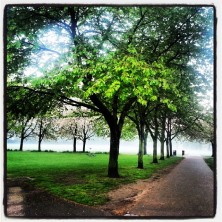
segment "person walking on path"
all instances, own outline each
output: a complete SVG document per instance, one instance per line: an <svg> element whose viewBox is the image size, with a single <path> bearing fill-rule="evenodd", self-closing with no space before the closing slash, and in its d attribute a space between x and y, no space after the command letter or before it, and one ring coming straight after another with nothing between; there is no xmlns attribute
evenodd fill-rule
<svg viewBox="0 0 222 222"><path fill-rule="evenodd" d="M144 190L143 194L139 197L135 203L128 209L129 215L141 216L162 217L213 217L216 211L215 207L214 194L214 176L212 171L201 157L187 157L179 164L168 174L159 180L152 182L150 187Z"/></svg>

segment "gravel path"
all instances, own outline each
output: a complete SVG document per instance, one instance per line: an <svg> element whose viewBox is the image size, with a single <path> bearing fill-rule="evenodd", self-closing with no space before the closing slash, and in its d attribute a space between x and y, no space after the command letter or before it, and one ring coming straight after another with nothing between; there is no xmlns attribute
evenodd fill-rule
<svg viewBox="0 0 222 222"><path fill-rule="evenodd" d="M155 181L148 186L138 198L134 204L130 206L127 210L129 215L147 216L156 217L168 216L171 217L210 217L214 216L214 178L213 173L201 157L190 157L185 159L179 164L168 174L160 179Z"/></svg>

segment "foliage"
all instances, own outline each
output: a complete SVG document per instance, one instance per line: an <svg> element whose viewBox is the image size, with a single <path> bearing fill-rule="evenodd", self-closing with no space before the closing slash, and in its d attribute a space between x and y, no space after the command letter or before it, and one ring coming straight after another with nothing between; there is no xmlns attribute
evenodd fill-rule
<svg viewBox="0 0 222 222"><path fill-rule="evenodd" d="M55 123L54 125L55 118L50 117L45 115L46 116L41 116L35 119L36 121L36 127L34 131L34 135L38 138L38 151L41 151L41 144L44 138L45 139L51 140L55 140L57 139L55 130L54 129Z"/></svg>
<svg viewBox="0 0 222 222"><path fill-rule="evenodd" d="M85 141L89 139L94 136L95 132L94 134L93 123L93 119L88 118L84 117L82 117L79 122L77 137L82 141Z"/></svg>
<svg viewBox="0 0 222 222"><path fill-rule="evenodd" d="M77 132L78 128L77 121L75 118L60 118L58 122L57 123L58 132L58 136L63 138L74 139L72 138L77 137Z"/></svg>
<svg viewBox="0 0 222 222"><path fill-rule="evenodd" d="M188 126L186 130L182 132L182 135L186 138L192 141L200 141L213 144L215 139L214 130L214 118L213 113L209 111L207 114L203 114L198 116L199 117L195 119L197 120Z"/></svg>
<svg viewBox="0 0 222 222"><path fill-rule="evenodd" d="M96 135L100 137L107 138L110 136L110 132L109 128L102 117L99 117L95 119L93 127ZM128 141L135 139L137 135L135 127L132 123L132 122L127 119L126 119L122 130L121 139Z"/></svg>
<svg viewBox="0 0 222 222"><path fill-rule="evenodd" d="M27 139L29 137L34 135L34 131L36 127L36 123L35 123L33 118L26 118L24 117L23 119L19 119L21 120L16 122L16 123L13 127L13 128L15 135L16 136L22 139Z"/></svg>
<svg viewBox="0 0 222 222"><path fill-rule="evenodd" d="M75 138L81 140L81 141L85 141L91 138L95 134L93 125L94 119L93 117L85 117L76 116L72 117L64 117L59 119L57 124L58 126L58 135L64 138L73 139Z"/></svg>
<svg viewBox="0 0 222 222"><path fill-rule="evenodd" d="M135 166L137 159L136 155L123 155L121 154L119 159L121 176L118 180L116 179L107 178L106 170L108 159L108 154L97 154L93 158L83 153L49 153L41 152L43 153L23 152L7 152L7 176L16 178L23 177L28 177L33 178L32 184L39 188L43 189L58 196L81 203L89 205L96 205L105 203L108 199L107 196L107 192L121 185L133 182L139 179L144 179L148 178L159 169L163 169L169 165L177 163L181 158L174 157L169 160L163 161L156 165L151 164L151 157L146 157L145 162L145 171L138 170Z"/></svg>

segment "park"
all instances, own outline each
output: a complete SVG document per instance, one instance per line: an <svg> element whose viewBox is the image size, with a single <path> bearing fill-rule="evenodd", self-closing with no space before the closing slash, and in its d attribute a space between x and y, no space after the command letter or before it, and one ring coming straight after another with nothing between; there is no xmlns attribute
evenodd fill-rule
<svg viewBox="0 0 222 222"><path fill-rule="evenodd" d="M154 6L148 5L132 6L54 5L7 5L4 10L5 26L5 142L5 215L9 217L39 218L114 217L132 216L139 217L211 217L215 216L215 165L216 147L215 143L214 86L214 30L215 12L212 6ZM198 156L190 156L187 151L192 149L188 147L179 152L178 142L188 141L206 145L211 148L206 157L194 147ZM108 150L99 149L99 142L102 138L107 140ZM123 141L135 142L127 147L125 153L121 153ZM27 142L35 144L35 148L25 149ZM51 141L51 148L45 150L44 145L47 141ZM96 151L88 145L93 138ZM65 149L68 140L72 146L71 150ZM12 148L13 141L17 142L18 148ZM53 146L62 144L58 152ZM189 195L183 194L187 189Z"/></svg>

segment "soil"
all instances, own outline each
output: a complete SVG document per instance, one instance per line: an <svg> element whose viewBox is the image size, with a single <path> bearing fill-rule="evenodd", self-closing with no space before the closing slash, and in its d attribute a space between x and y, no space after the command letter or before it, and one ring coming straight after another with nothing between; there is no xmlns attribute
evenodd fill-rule
<svg viewBox="0 0 222 222"><path fill-rule="evenodd" d="M7 206L6 215L12 217L39 218L96 218L129 216L142 217L178 217L211 217L215 214L214 187L213 173L205 163L202 158L186 158L181 163L176 166L171 166L158 172L150 178L145 180L141 180L131 184L121 186L121 187L108 193L109 200L105 205L94 207L84 205L56 197L44 191L34 189L27 184L31 178L21 178L18 180L8 180L7 183L8 188L7 193Z"/></svg>
<svg viewBox="0 0 222 222"><path fill-rule="evenodd" d="M160 170L151 177L149 179L139 180L135 183L124 185L119 188L108 193L109 202L99 207L99 209L101 209L107 211L116 216L140 216L138 215L129 213L129 209L136 204L140 198L141 199L145 198L146 192L150 190L154 187L156 183L161 183L159 182L168 175L176 165L172 165L168 167L164 169Z"/></svg>

